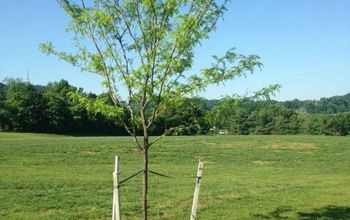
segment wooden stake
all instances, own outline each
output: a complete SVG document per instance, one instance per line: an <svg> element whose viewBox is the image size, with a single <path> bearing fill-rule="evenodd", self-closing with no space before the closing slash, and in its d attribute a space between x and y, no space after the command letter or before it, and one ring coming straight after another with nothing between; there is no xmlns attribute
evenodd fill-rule
<svg viewBox="0 0 350 220"><path fill-rule="evenodd" d="M198 204L199 194L201 180L202 176L203 166L203 162L199 161L197 173L196 180L195 190L194 193L192 209L191 216L190 220L195 220L196 218L196 212Z"/></svg>
<svg viewBox="0 0 350 220"><path fill-rule="evenodd" d="M119 189L119 159L117 155L116 154L115 161L115 168L113 174L113 207L112 216L112 220L120 220L120 208Z"/></svg>

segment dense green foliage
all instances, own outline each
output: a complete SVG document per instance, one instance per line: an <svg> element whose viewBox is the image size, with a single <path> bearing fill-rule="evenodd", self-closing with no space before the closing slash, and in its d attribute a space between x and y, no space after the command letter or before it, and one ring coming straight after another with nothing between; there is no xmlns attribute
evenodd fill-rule
<svg viewBox="0 0 350 220"><path fill-rule="evenodd" d="M256 220L271 219L350 219L350 192L349 188L350 152L350 137L302 136L229 136L220 136L168 137L155 144L150 157L150 169L173 177L167 178L150 175L150 219L175 220L189 219L198 157L205 161L199 201L198 219L204 220L252 219ZM51 135L0 133L0 219L12 220L17 219L48 219L52 220L111 219L112 199L112 175L115 153L121 157L121 180L140 169L139 155L132 143L132 137L75 137ZM139 196L141 177L135 177L121 186L121 209L123 219L133 220L140 219L141 205Z"/></svg>
<svg viewBox="0 0 350 220"><path fill-rule="evenodd" d="M249 99L240 99L228 98L221 100L207 100L203 98L185 98L170 106L165 114L161 115L150 128L150 134L159 135L169 128L178 127L173 134L182 135L190 135L216 133L220 130L224 130L231 134L279 134L348 135L350 131L350 111L347 105L350 94L328 98L323 98L319 101L312 102L324 104L317 104L313 111L322 112L315 114L305 110L311 101L288 101L284 102L270 101L256 101ZM58 82L50 83L46 86L34 86L29 83L11 79L7 81L7 85L1 84L0 89L0 130L7 131L15 131L82 134L97 134L126 135L125 131L121 124L114 118L98 112L88 110L86 106L74 101L69 92L79 93L91 100L98 100L108 105L112 103L108 94L95 95L91 93L87 94L82 90L72 86L66 81L62 80ZM334 115L320 109L327 109L326 106L333 106ZM290 104L295 102L300 104L298 108ZM335 100L341 105L337 108ZM142 130L138 130L139 135Z"/></svg>
<svg viewBox="0 0 350 220"><path fill-rule="evenodd" d="M88 96L92 99L105 98L104 93L98 97L93 94L85 94L83 91L72 86L66 81L62 80L58 82L50 83L45 87L35 86L29 83L18 80L11 79L7 81L7 85L2 87L0 91L0 130L7 131L35 132L54 133L77 134L106 134L125 135L124 129L111 118L106 117L102 114L94 112L90 112L84 107L74 102L69 94L73 91Z"/></svg>
<svg viewBox="0 0 350 220"><path fill-rule="evenodd" d="M344 112L349 112L350 110L350 93L342 96L336 96L329 98L322 98L319 100L312 100L314 101L308 100L305 101L295 100L283 102L283 105L290 109L295 110L299 112L313 113L318 114L323 113L330 114L334 114Z"/></svg>
<svg viewBox="0 0 350 220"><path fill-rule="evenodd" d="M213 108L209 114L211 119L211 124L221 129L227 129L228 132L232 134L310 134L314 135L318 134L333 135L348 135L350 132L350 111L336 114L311 114L303 112L299 112L288 108L284 105L287 102L265 101L239 100L229 98L221 102Z"/></svg>

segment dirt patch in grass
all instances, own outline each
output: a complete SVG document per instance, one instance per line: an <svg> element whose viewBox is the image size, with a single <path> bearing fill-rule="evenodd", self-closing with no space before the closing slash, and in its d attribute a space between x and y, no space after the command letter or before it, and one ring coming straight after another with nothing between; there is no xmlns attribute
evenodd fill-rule
<svg viewBox="0 0 350 220"><path fill-rule="evenodd" d="M246 141L234 141L236 142L224 143L220 144L219 147L224 148L259 148L275 150L279 150L288 149L297 150L301 152L304 151L308 151L317 149L317 148L314 143L293 142L273 142L257 143Z"/></svg>
<svg viewBox="0 0 350 220"><path fill-rule="evenodd" d="M235 141L233 142L220 144L221 147L226 148L242 147L252 147L256 146L252 143L247 141Z"/></svg>
<svg viewBox="0 0 350 220"><path fill-rule="evenodd" d="M85 155L91 155L89 156L94 155L99 155L100 153L101 152L89 151L83 151L82 154Z"/></svg>
<svg viewBox="0 0 350 220"><path fill-rule="evenodd" d="M256 165L262 166L265 165L270 165L276 163L273 161L269 161L257 160L252 162Z"/></svg>
<svg viewBox="0 0 350 220"><path fill-rule="evenodd" d="M61 210L57 208L47 208L44 210L45 214L54 214L58 212L61 212Z"/></svg>
<svg viewBox="0 0 350 220"><path fill-rule="evenodd" d="M202 142L200 143L206 146L217 146L217 143L213 142Z"/></svg>
<svg viewBox="0 0 350 220"><path fill-rule="evenodd" d="M261 146L261 148L268 149L291 149L300 151L307 150L313 150L317 148L313 143L292 142L291 142L274 142Z"/></svg>

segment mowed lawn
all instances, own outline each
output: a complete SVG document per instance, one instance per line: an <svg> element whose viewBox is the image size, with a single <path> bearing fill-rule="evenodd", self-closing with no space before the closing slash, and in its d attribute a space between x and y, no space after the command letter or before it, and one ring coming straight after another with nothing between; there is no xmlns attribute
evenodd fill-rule
<svg viewBox="0 0 350 220"><path fill-rule="evenodd" d="M152 147L150 157L150 170L173 177L169 178L151 175L150 180L149 210L151 219L189 219L190 215L196 170L198 159L205 161L200 196L200 203L197 219L221 219L225 220L236 219L350 219L350 137L304 136L192 136L190 137L167 137ZM112 173L114 165L114 157L117 153L121 158L121 180L141 170L141 158L130 137L79 137L31 134L0 133L0 219L110 219L112 204ZM137 176L125 183L121 189L122 219L140 219L140 210L141 176Z"/></svg>

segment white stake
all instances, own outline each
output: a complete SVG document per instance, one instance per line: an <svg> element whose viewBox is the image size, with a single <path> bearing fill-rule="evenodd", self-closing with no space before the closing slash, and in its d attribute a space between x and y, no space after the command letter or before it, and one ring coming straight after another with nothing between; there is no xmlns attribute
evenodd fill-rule
<svg viewBox="0 0 350 220"><path fill-rule="evenodd" d="M119 159L117 155L116 154L115 161L115 168L113 174L113 207L112 216L112 220L120 220L120 208L119 189Z"/></svg>
<svg viewBox="0 0 350 220"><path fill-rule="evenodd" d="M203 162L199 161L197 173L196 180L195 190L194 193L192 209L191 216L190 220L195 220L196 218L196 212L198 204L199 194L201 180L202 176L203 166Z"/></svg>

